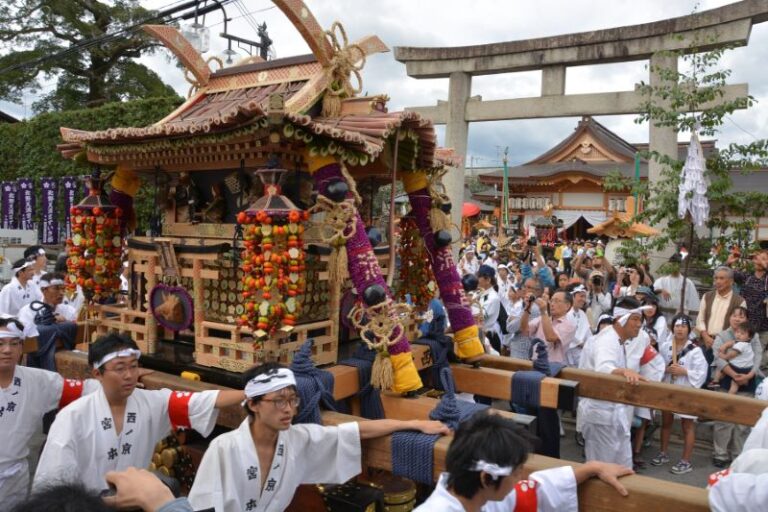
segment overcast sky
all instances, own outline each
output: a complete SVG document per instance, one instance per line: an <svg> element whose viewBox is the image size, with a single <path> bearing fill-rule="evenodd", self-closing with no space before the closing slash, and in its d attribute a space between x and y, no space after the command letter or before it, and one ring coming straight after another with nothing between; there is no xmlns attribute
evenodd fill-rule
<svg viewBox="0 0 768 512"><path fill-rule="evenodd" d="M733 3L726 0L594 0L590 1L556 0L305 0L324 28L337 20L344 25L352 41L369 34L376 34L391 48L398 46L456 46L526 39L650 22L691 13L698 3L698 11ZM511 164L525 162L542 153L570 134L577 122L577 118L475 123L470 125L467 163L482 166L500 165L500 148L509 146ZM729 83L749 82L749 92L760 102L752 109L734 114L726 123L718 138L722 143L750 141L768 136L768 29L767 23L754 26L748 47L728 51L723 63L734 71ZM398 110L408 106L434 105L440 99L447 99L448 79L417 80L407 76L404 65L394 60L393 52L369 57L363 73L364 90L370 94L387 93L391 97L390 110ZM241 0L242 11L234 4L227 6L230 33L255 40L255 31L242 14L249 11L258 23L266 20L277 58L308 53L308 48L288 20L267 0ZM566 94L631 90L637 82L647 78L646 61L567 68ZM472 94L482 96L484 100L536 96L540 93L540 71L473 77ZM630 142L648 142L648 126L634 124L634 116L605 116L597 119ZM142 58L183 96L189 88L180 72L165 55ZM215 36L223 29L221 13L213 13L205 20L212 33L212 50L207 55L221 54L225 41ZM24 106L0 104L0 108L13 115L24 116ZM162 8L174 0L142 0L147 8ZM28 95L26 111L35 99ZM442 142L443 129L437 128Z"/></svg>

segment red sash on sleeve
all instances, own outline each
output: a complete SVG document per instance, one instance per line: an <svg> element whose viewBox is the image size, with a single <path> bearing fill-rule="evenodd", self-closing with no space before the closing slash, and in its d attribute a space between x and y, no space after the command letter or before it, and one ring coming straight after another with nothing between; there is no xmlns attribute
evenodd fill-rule
<svg viewBox="0 0 768 512"><path fill-rule="evenodd" d="M515 505L514 512L537 512L537 492L536 488L537 484L534 480L530 479L528 480L520 480L515 486L516 501Z"/></svg>
<svg viewBox="0 0 768 512"><path fill-rule="evenodd" d="M645 350L641 358L640 363L641 366L646 364L655 358L658 353L652 345L648 345Z"/></svg>
<svg viewBox="0 0 768 512"><path fill-rule="evenodd" d="M61 396L59 403L59 408L62 408L79 398L82 394L83 390L83 381L72 379L64 379Z"/></svg>
<svg viewBox="0 0 768 512"><path fill-rule="evenodd" d="M727 476L731 473L731 469L730 468L711 474L708 479L708 487L712 487L717 483L723 478Z"/></svg>
<svg viewBox="0 0 768 512"><path fill-rule="evenodd" d="M168 412L170 421L173 429L186 428L191 428L191 422L189 416L189 402L193 394L192 392L175 391L171 393L169 400Z"/></svg>

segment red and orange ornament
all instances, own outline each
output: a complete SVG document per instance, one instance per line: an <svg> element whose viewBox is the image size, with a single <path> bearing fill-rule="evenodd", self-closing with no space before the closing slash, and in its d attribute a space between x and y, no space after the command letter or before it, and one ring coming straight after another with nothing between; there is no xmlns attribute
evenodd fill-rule
<svg viewBox="0 0 768 512"><path fill-rule="evenodd" d="M71 236L67 241L68 252L67 267L67 289L73 290L80 286L87 300L99 303L113 297L119 292L120 282L122 239L120 235L120 220L123 214L122 210L109 203L102 194L102 185L108 177L102 178L99 171L95 171L92 175L85 178L90 193L79 204L70 209Z"/></svg>
<svg viewBox="0 0 768 512"><path fill-rule="evenodd" d="M265 169L256 172L265 183L265 194L246 210L238 214L237 220L243 229L243 237L240 267L243 273L243 294L245 311L237 320L238 325L250 327L258 337L273 335L279 330L290 331L296 324L300 314L306 286L305 275L305 256L303 240L304 223L308 218L308 212L298 209L289 199L282 195L277 180L283 169Z"/></svg>

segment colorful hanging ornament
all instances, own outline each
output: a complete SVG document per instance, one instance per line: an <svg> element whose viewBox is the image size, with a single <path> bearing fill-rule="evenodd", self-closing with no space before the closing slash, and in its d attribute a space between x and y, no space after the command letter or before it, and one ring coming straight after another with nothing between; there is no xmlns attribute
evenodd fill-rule
<svg viewBox="0 0 768 512"><path fill-rule="evenodd" d="M308 220L308 213L299 209L286 197L282 195L278 183L280 175L286 171L282 169L261 169L255 173L263 181L265 194L246 210L238 214L237 220L243 227L243 248L240 266L243 273L243 294L245 310L237 321L238 325L251 327L258 338L275 334L279 328L288 333L296 324L299 317L306 287L305 276L305 255L302 237L304 230L302 222Z"/></svg>
<svg viewBox="0 0 768 512"><path fill-rule="evenodd" d="M433 296L436 285L428 254L416 222L412 216L401 217L400 224L401 235L399 249L400 260L399 285L397 296L398 300L405 301L408 294L410 296L411 302L417 311L422 312L426 311Z"/></svg>
<svg viewBox="0 0 768 512"><path fill-rule="evenodd" d="M112 205L102 192L102 188L109 175L102 177L99 170L95 170L92 175L84 178L90 192L79 204L70 210L72 234L67 241L68 252L67 267L67 287L70 292L74 291L78 285L82 288L86 300L99 303L116 296L119 291L120 283L122 240L120 233L120 220L123 213L121 209Z"/></svg>

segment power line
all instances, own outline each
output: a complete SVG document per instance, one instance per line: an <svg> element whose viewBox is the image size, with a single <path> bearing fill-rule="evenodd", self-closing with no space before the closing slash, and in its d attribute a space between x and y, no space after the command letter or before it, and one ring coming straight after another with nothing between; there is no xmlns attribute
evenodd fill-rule
<svg viewBox="0 0 768 512"><path fill-rule="evenodd" d="M0 70L0 75L5 73L14 71L37 65L52 59L57 59L68 55L74 52L81 52L90 48L116 39L121 36L137 32L141 26L150 22L160 22L167 24L186 18L200 10L198 7L200 0L191 0L180 5L159 11L154 15L134 24L119 30L116 32L81 42L57 53L29 61L13 65ZM218 5L223 6L232 2L234 0L218 0ZM193 6L196 11L186 12L176 16L176 13L192 8ZM178 1L168 5L172 6L181 3ZM219 8L215 4L212 8ZM163 20L169 16L170 18Z"/></svg>

